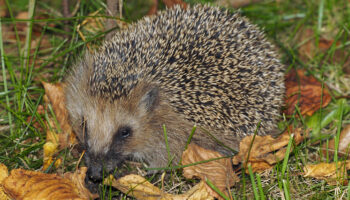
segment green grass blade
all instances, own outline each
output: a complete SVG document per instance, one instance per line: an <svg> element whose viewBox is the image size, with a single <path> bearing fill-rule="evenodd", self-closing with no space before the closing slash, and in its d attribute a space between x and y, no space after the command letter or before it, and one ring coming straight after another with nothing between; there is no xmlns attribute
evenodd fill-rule
<svg viewBox="0 0 350 200"><path fill-rule="evenodd" d="M208 185L216 192L223 198L226 200L230 200L230 198L228 197L214 185L210 180L206 178L205 180Z"/></svg>
<svg viewBox="0 0 350 200"><path fill-rule="evenodd" d="M260 195L260 199L263 200L267 199L265 197L265 195L263 189L261 179L261 175L260 177L259 173L256 173L256 175L257 183Z"/></svg>
<svg viewBox="0 0 350 200"><path fill-rule="evenodd" d="M338 156L339 142L340 136L342 125L343 111L344 103L346 103L345 100L341 100L340 103L340 104L337 126L337 133L334 141L335 143L335 147L334 151L335 149L334 156L334 161L336 164L337 166L338 160Z"/></svg>
<svg viewBox="0 0 350 200"><path fill-rule="evenodd" d="M2 20L0 17L0 45L1 63L2 71L3 81L5 96L6 105L9 109L10 107L10 103L8 89L7 78L6 74L5 59L5 54L3 45L2 28ZM8 112L8 117L10 129L11 134L12 136L13 130L12 116L10 112Z"/></svg>
<svg viewBox="0 0 350 200"><path fill-rule="evenodd" d="M281 174L283 178L285 175L285 171L286 171L289 158L290 152L294 137L294 134L291 134L290 137L287 148L283 162L282 169L282 174Z"/></svg>
<svg viewBox="0 0 350 200"><path fill-rule="evenodd" d="M282 182L283 183L283 187L285 198L286 200L290 200L291 199L290 195L289 188L287 181L283 179Z"/></svg>
<svg viewBox="0 0 350 200"><path fill-rule="evenodd" d="M248 169L251 181L252 186L255 199L258 200L260 199L258 192L258 190L257 186L255 182L254 176L251 165L249 163L248 168Z"/></svg>

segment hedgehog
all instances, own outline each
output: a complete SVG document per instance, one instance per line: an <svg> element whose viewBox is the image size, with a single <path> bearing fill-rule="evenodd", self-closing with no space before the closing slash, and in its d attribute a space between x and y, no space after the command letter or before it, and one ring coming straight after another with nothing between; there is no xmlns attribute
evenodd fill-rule
<svg viewBox="0 0 350 200"><path fill-rule="evenodd" d="M86 150L85 159L88 169L88 176L91 180L98 181L102 179L102 175L112 172L126 160L141 161L151 168L168 166L169 160L178 161L186 145L194 125L198 127L193 136L191 142L205 148L214 150L226 155L232 155L234 150L238 150L240 140L245 136L254 134L263 135L274 133L279 119L285 90L284 83L284 67L281 63L274 46L268 41L261 30L238 13L206 5L198 5L185 9L178 6L159 12L155 15L145 17L127 28L116 33L110 40L106 41L93 53L87 53L73 68L66 80L66 105L73 129Z"/></svg>

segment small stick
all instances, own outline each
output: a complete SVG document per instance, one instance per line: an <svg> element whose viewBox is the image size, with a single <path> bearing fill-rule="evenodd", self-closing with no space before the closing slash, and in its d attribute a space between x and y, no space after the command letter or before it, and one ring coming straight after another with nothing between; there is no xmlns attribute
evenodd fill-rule
<svg viewBox="0 0 350 200"><path fill-rule="evenodd" d="M107 0L107 4L106 15L109 16L114 17L119 15L120 20L122 17L122 12L123 0ZM106 22L106 30L109 30L117 26L117 22L116 20L112 18L108 18ZM113 30L112 32L107 33L105 38L107 39L105 40L111 39L114 34Z"/></svg>
<svg viewBox="0 0 350 200"><path fill-rule="evenodd" d="M69 7L69 1L67 0L62 0L62 1L63 17L66 18L67 18L71 17ZM69 26L69 22L70 21L66 20L64 22L64 31L69 32L70 30Z"/></svg>

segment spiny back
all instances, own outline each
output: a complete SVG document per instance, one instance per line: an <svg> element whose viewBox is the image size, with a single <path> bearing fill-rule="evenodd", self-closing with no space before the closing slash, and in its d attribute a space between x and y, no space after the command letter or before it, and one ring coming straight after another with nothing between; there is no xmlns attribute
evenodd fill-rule
<svg viewBox="0 0 350 200"><path fill-rule="evenodd" d="M101 49L93 56L93 74L89 80L91 94L103 97L112 101L127 95L139 83L144 81L157 84L167 95L169 103L178 114L183 114L187 119L197 123L223 130L227 129L237 134L251 134L260 120L263 127L271 127L278 115L284 93L283 76L284 69L278 60L273 45L266 41L263 34L258 28L236 13L232 14L220 9L206 6L197 6L184 10L179 7L161 12L155 16L145 18L127 29L117 33L110 41L106 41ZM264 135L264 130L260 133Z"/></svg>

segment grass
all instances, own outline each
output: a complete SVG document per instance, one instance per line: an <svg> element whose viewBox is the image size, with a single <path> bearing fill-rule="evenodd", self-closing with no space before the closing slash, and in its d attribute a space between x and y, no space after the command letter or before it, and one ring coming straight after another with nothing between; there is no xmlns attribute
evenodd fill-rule
<svg viewBox="0 0 350 200"><path fill-rule="evenodd" d="M304 165L324 161L340 161L345 159L335 154L333 159L322 154L322 144L327 143L332 137L336 137L335 144L337 149L340 132L345 125L350 124L350 109L349 98L341 98L350 95L350 50L350 2L346 0L287 0L279 1L265 0L240 9L241 14L247 17L254 23L264 29L269 39L276 44L280 52L282 61L287 67L287 71L302 68L332 89L332 100L330 104L310 117L298 117L298 108L294 116L286 118L279 124L282 129L288 125L314 127L311 136L300 145L294 147L290 153L270 171L260 174L250 174L242 177L240 182L232 190L235 199L276 199L350 199L349 186L345 185L330 186L326 182L300 176ZM105 5L104 1L82 1L74 17L69 18L69 31L64 30L64 19L60 12L60 1L6 0L5 9L8 15L1 19L0 40L1 65L0 96L0 162L11 168L23 168L33 170L40 170L43 163L43 147L46 129L44 122L51 113L38 113L37 108L42 105L44 92L41 81L60 82L74 62L83 55L87 43L98 45L106 32L86 33L87 38L84 42L77 32L78 25L92 13L101 8L104 14ZM178 171L165 177L164 189L173 193L180 193L186 190L197 181L184 179ZM125 21L132 22L142 17L148 10L145 1L125 1L124 10ZM69 149L59 152L65 164L58 169L51 168L49 172L64 172L74 170L77 160ZM17 20L15 16L23 12L28 12L31 20ZM109 193L109 198L114 195L122 199L130 199L117 191L113 192L106 188ZM153 176L152 182L160 186L161 182L159 176ZM325 41L333 41L329 48L323 49ZM205 0L190 0L189 3L205 3ZM309 51L302 51L306 44L312 47ZM46 16L38 21L38 16ZM165 8L162 3L159 8ZM216 3L212 0L208 3Z"/></svg>

